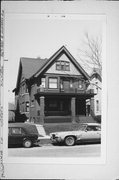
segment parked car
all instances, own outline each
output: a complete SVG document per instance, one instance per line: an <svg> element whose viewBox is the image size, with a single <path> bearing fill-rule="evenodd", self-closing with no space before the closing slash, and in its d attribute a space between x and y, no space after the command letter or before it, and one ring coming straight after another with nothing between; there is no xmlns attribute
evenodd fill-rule
<svg viewBox="0 0 119 180"><path fill-rule="evenodd" d="M65 143L65 145L70 146L72 146L79 141L82 142L101 142L101 125L96 123L85 123L87 124L82 124L80 127L80 129L77 125L78 128L72 131L57 132L51 133L50 132L50 137L53 144L60 143Z"/></svg>
<svg viewBox="0 0 119 180"><path fill-rule="evenodd" d="M29 148L35 144L37 144L39 140L38 139L38 132L36 126L34 124L24 123L9 123L8 128L8 147L12 145L22 145L26 148Z"/></svg>

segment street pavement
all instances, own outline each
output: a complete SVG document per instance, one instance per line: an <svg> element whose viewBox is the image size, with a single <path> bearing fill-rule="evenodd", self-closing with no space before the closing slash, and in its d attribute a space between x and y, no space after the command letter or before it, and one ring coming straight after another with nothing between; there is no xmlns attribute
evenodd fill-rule
<svg viewBox="0 0 119 180"><path fill-rule="evenodd" d="M53 145L49 143L50 144L40 144L40 146L29 148L18 147L16 148L9 148L8 151L8 156L17 157L98 157L100 156L101 148L101 144L82 144L69 147L70 146L53 146Z"/></svg>

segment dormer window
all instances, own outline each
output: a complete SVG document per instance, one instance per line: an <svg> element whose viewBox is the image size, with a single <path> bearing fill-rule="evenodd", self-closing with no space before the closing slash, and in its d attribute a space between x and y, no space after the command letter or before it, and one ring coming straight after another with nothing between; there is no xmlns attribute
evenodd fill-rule
<svg viewBox="0 0 119 180"><path fill-rule="evenodd" d="M64 61L60 60L62 61L57 61L56 64L56 70L66 71L70 71L70 63L66 61Z"/></svg>

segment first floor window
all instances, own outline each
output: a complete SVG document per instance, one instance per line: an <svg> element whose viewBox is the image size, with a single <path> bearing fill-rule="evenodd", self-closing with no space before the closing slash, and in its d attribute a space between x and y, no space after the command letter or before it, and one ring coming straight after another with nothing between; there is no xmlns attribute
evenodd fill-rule
<svg viewBox="0 0 119 180"><path fill-rule="evenodd" d="M49 88L53 88L54 89L58 88L58 79L56 78L49 78Z"/></svg>
<svg viewBox="0 0 119 180"><path fill-rule="evenodd" d="M49 108L54 109L52 108L57 108L58 106L58 104L56 100L53 100L49 102Z"/></svg>

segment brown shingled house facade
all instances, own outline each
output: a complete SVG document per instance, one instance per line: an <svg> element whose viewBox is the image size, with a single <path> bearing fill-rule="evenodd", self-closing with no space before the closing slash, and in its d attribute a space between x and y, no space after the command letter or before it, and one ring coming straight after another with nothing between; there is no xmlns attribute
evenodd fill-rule
<svg viewBox="0 0 119 180"><path fill-rule="evenodd" d="M20 59L19 69L16 87L13 91L15 92L15 96L16 108L21 114L25 114L28 118L30 122L39 123L39 124L52 123L75 122L82 118L84 122L88 116L89 112L87 112L86 101L88 98L91 102L91 111L93 111L93 100L94 95L93 90L86 90L89 82L89 76L70 53L65 46L63 46L48 59L44 59L36 58L38 59L24 58Z"/></svg>

